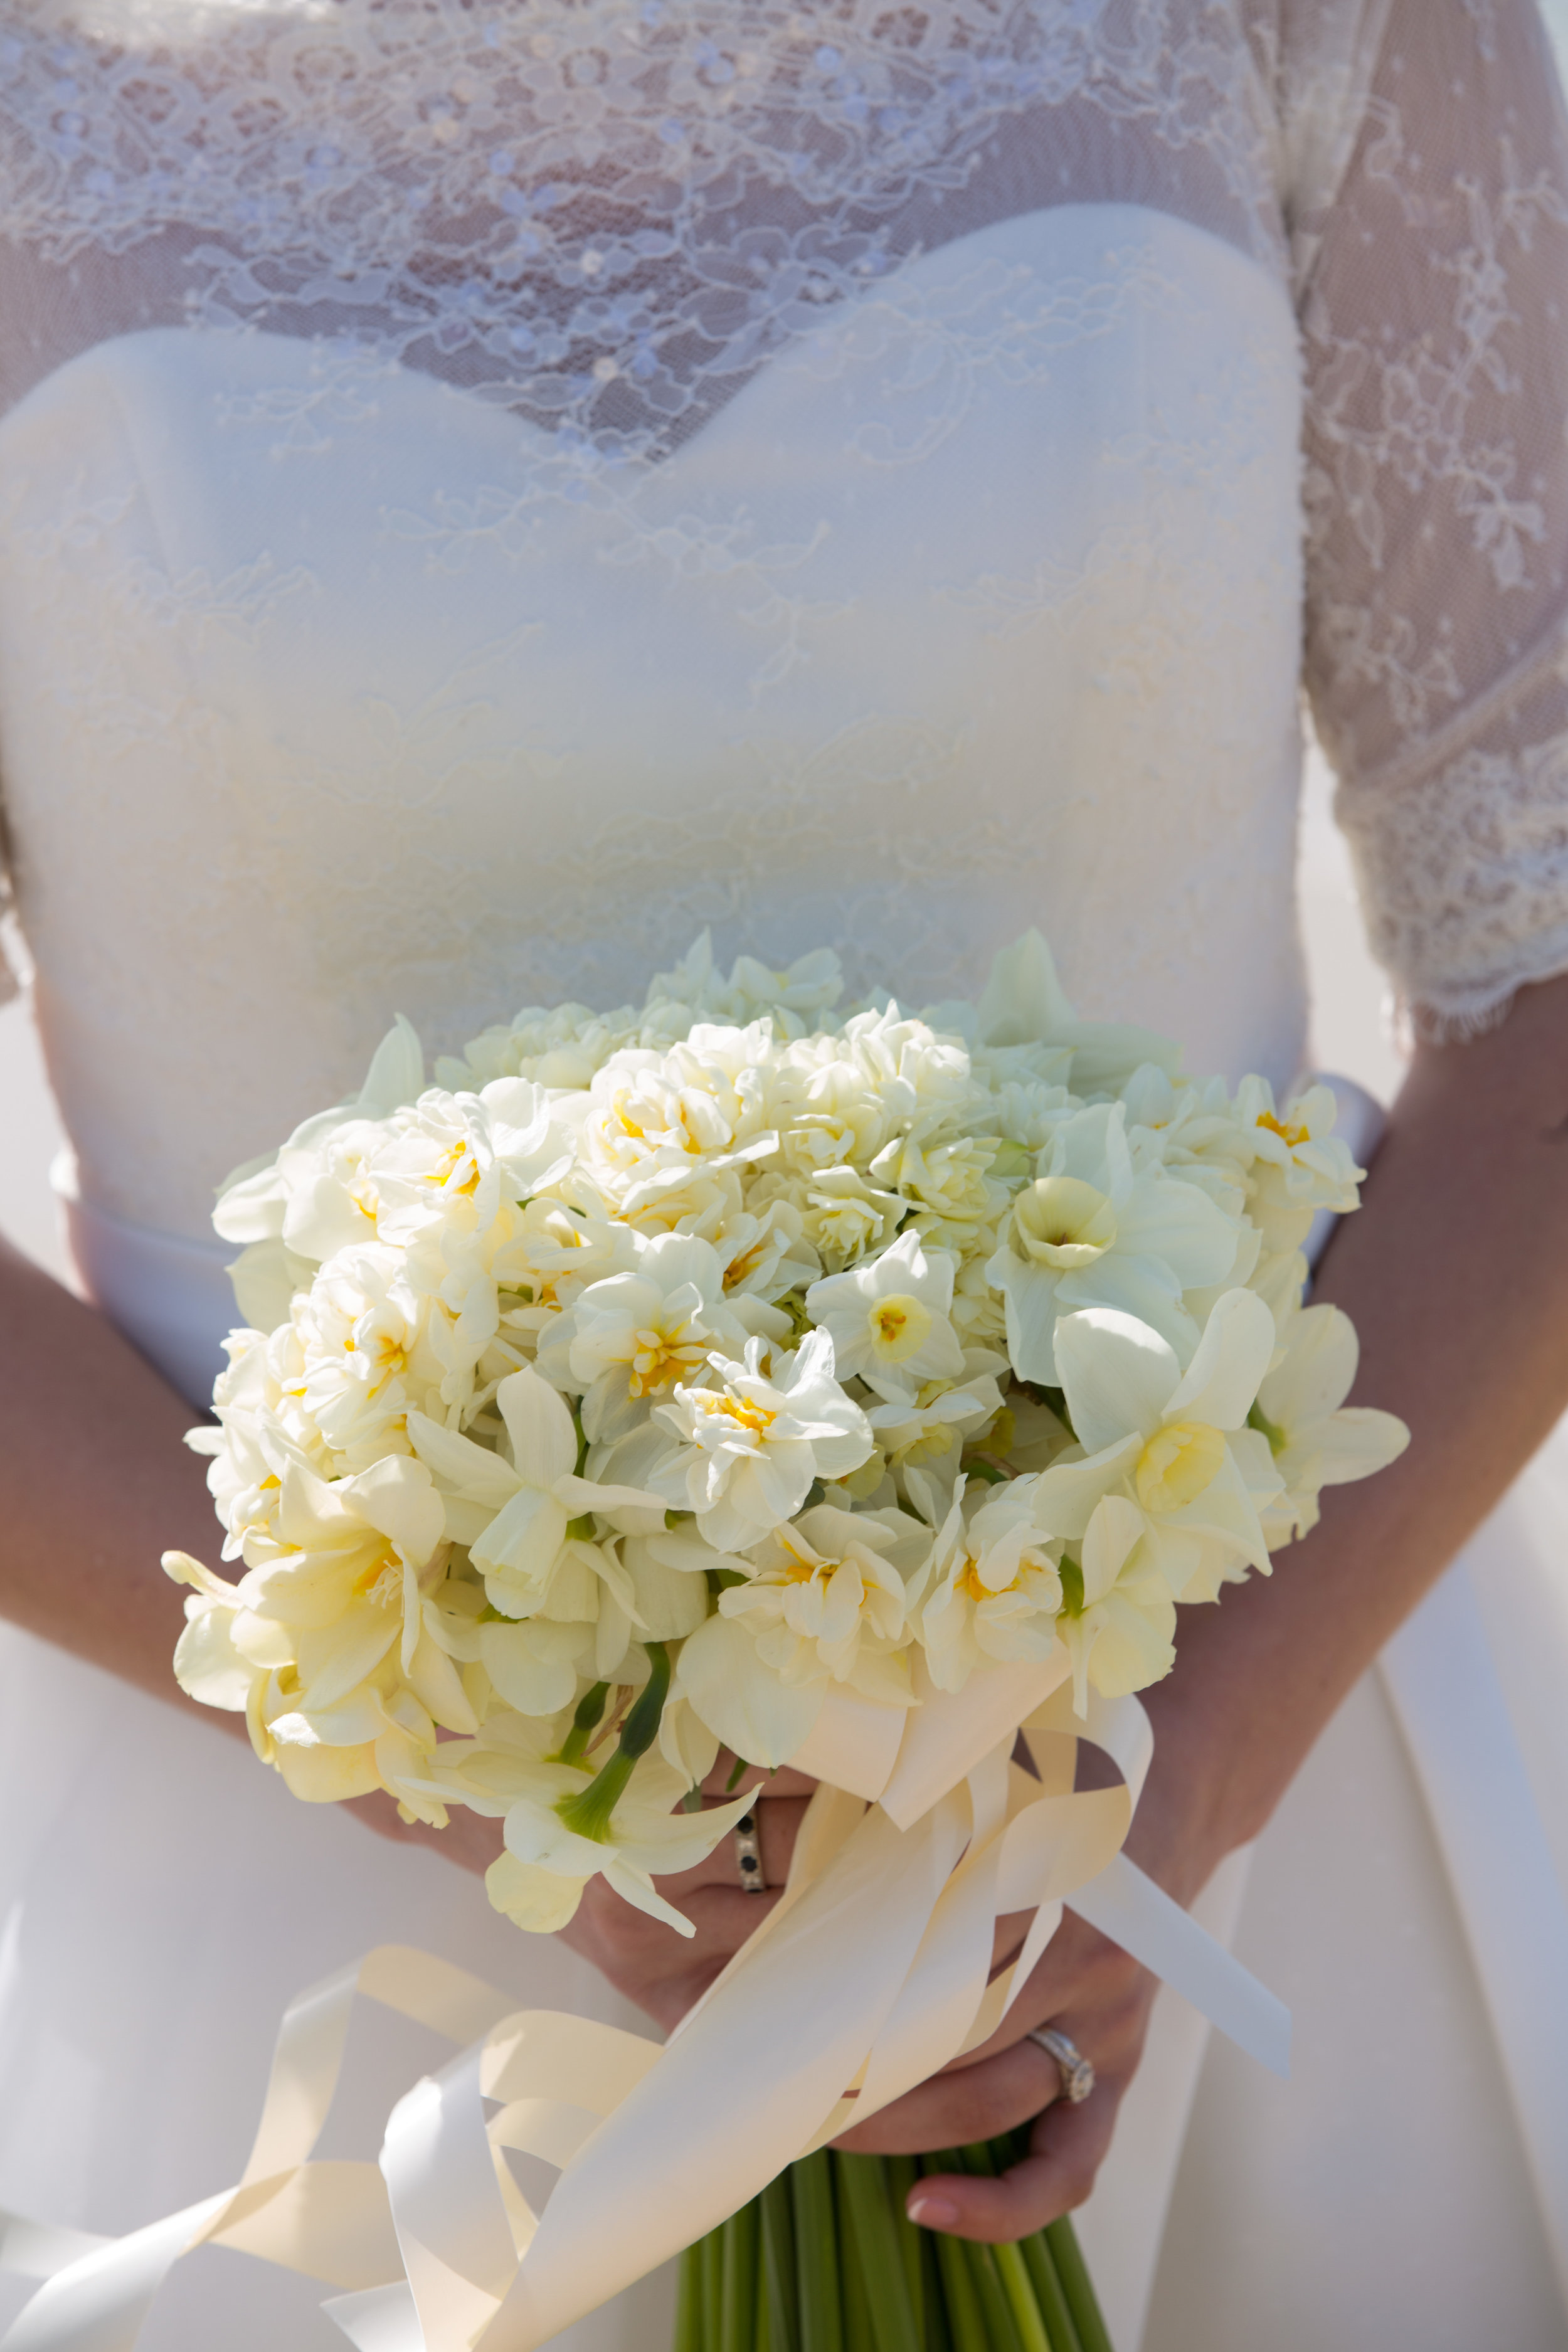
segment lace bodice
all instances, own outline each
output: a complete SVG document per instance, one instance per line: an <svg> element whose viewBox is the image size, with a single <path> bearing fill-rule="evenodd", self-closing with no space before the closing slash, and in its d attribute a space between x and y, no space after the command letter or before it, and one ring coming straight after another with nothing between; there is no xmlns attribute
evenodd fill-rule
<svg viewBox="0 0 1568 2352"><path fill-rule="evenodd" d="M1184 1026L1195 1060L1290 1071L1304 1041L1290 886L1302 660L1380 952L1419 1017L1451 1027L1487 1020L1520 983L1568 967L1568 149L1546 43L1527 0L150 0L0 1L0 770L45 1038L89 1196L111 1214L194 1236L224 1170L345 1088L395 1007L445 1048L527 999L621 1000L708 923L721 951L837 946L856 985L970 993L997 940L1043 919L1084 1011Z"/></svg>

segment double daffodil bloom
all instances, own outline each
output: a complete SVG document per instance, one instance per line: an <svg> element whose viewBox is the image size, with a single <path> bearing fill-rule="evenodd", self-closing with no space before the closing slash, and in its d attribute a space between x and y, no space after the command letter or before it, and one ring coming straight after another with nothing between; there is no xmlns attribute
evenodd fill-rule
<svg viewBox="0 0 1568 2352"><path fill-rule="evenodd" d="M363 1792L385 1781L377 1744L393 1739L399 1775L410 1768L409 1740L417 1750L435 1743L437 1723L461 1734L478 1727L452 1661L426 1627L426 1601L442 1576L444 1523L441 1503L422 1464L394 1454L354 1477L328 1484L300 1465L284 1471L274 1536L247 1542L251 1565L237 1585L228 1585L182 1553L165 1555L166 1572L195 1588L175 1659L176 1676L191 1696L234 1711L245 1708L257 1751L276 1765L295 1793L316 1801Z"/></svg>
<svg viewBox="0 0 1568 2352"><path fill-rule="evenodd" d="M833 1377L834 1348L826 1331L812 1330L794 1355L767 1349L764 1341L752 1338L741 1362L712 1357L713 1385L677 1387L672 1402L658 1407L654 1419L679 1441L647 1471L647 1485L670 1506L694 1512L700 1535L719 1550L743 1550L795 1515L816 1478L837 1480L860 1466L875 1445L865 1414Z"/></svg>
<svg viewBox="0 0 1568 2352"><path fill-rule="evenodd" d="M725 1746L753 1761L777 1765L795 1753L817 1720L829 1685L837 1684L876 1704L904 1707L910 1704L908 1584L929 1549L929 1530L896 1510L852 1514L825 1504L776 1528L746 1559L710 1555L717 1566L746 1578L722 1591L718 1611L685 1642L677 1670L677 1690Z"/></svg>
<svg viewBox="0 0 1568 2352"><path fill-rule="evenodd" d="M1023 1476L996 1488L961 1479L923 1572L920 1628L931 1680L939 1689L959 1690L976 1667L991 1662L1045 1659L1054 1648L1063 1589L1058 1563L1062 1548L1038 1517L1039 1476Z"/></svg>

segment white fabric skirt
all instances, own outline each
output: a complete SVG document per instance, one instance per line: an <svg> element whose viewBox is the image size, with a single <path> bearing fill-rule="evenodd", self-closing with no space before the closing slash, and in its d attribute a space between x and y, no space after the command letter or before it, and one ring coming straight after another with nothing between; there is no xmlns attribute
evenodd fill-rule
<svg viewBox="0 0 1568 2352"><path fill-rule="evenodd" d="M7 1627L0 1633L0 2207L50 2223L120 2234L237 2181L258 2115L278 2023L291 1995L379 1943L411 1943L446 1957L516 1996L517 2006L565 2009L652 2035L657 2030L556 1938L525 1936L490 1909L479 1880L428 1851L384 1840L333 1807L302 1805L234 1738ZM319 2308L322 2287L226 2249L204 2248L174 2268L142 2339L147 2352L344 2352L346 2339ZM444 2042L370 2002L360 2002L321 2156L374 2158L392 2100L452 2053ZM662 2273L558 2338L570 2352L664 2352L671 2334L672 2278ZM23 2304L29 2286L0 2280L0 2325Z"/></svg>

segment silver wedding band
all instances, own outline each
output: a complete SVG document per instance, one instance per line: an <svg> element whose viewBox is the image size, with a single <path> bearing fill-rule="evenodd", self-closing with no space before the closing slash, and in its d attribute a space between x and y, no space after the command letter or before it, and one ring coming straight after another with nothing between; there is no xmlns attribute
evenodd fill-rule
<svg viewBox="0 0 1568 2352"><path fill-rule="evenodd" d="M1058 2070L1061 2095L1069 2104L1079 2104L1089 2096L1095 2086L1096 2075L1092 2062L1083 2055L1068 2035L1053 2028L1046 2027L1030 2031L1026 2036L1054 2059Z"/></svg>
<svg viewBox="0 0 1568 2352"><path fill-rule="evenodd" d="M759 1895L766 1892L760 1839L760 1821L754 1807L735 1824L733 1834L737 1863L742 1890L747 1894Z"/></svg>

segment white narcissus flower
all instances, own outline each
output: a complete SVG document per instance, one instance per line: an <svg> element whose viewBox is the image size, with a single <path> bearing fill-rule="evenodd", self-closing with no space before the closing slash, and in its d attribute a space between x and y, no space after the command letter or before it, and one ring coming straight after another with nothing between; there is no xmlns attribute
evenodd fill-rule
<svg viewBox="0 0 1568 2352"><path fill-rule="evenodd" d="M1198 1327L1181 1301L1184 1291L1205 1289L1225 1281L1236 1264L1239 1236L1237 1226L1197 1187L1152 1170L1137 1171L1127 1144L1124 1107L1118 1103L1083 1110L1057 1129L1046 1172L1015 1199L1003 1242L985 1271L1005 1299L1008 1353L1020 1379L1058 1386L1054 1340L1058 1318L1089 1307L1114 1308L1152 1327L1185 1361L1197 1343Z"/></svg>
<svg viewBox="0 0 1568 2352"><path fill-rule="evenodd" d="M931 1550L921 1581L919 1622L931 1678L939 1689L960 1690L976 1667L991 1662L1046 1659L1054 1646L1063 1590L1058 1565L1061 1546L1037 1516L1038 1476L1024 1476L994 1487L963 1479Z"/></svg>
<svg viewBox="0 0 1568 2352"><path fill-rule="evenodd" d="M575 1475L578 1444L571 1413L559 1394L529 1366L503 1379L495 1396L511 1449L511 1461L414 1412L407 1416L408 1435L421 1460L442 1481L446 1529L454 1540L466 1544L492 1605L509 1618L521 1619L541 1614L566 1622L591 1622L598 1615L600 1587L606 1584L628 1610L634 1605L630 1587L611 1549L575 1530L573 1523L593 1513L609 1514L625 1507L658 1508L658 1498L645 1490L599 1485Z"/></svg>
<svg viewBox="0 0 1568 2352"><path fill-rule="evenodd" d="M540 1762L528 1772L505 1814L505 1853L486 1874L487 1891L494 1906L521 1927L551 1932L570 1921L591 1878L599 1875L632 1906L689 1937L696 1932L690 1920L656 1891L652 1878L689 1870L707 1856L754 1801L749 1794L698 1812L676 1811L690 1784L660 1756L652 1753L641 1759L614 1809L603 1839L581 1836L567 1826L556 1808L588 1787L593 1772L564 1764Z"/></svg>
<svg viewBox="0 0 1568 2352"><path fill-rule="evenodd" d="M408 1450L402 1422L411 1403L426 1410L438 1403L446 1365L426 1335L433 1311L439 1319L445 1311L411 1286L406 1255L383 1243L342 1251L321 1268L308 1288L296 1298L291 1320L300 1348L302 1402L327 1445L356 1470L390 1451Z"/></svg>
<svg viewBox="0 0 1568 2352"><path fill-rule="evenodd" d="M720 1550L743 1550L800 1510L814 1480L841 1478L868 1460L874 1444L865 1414L835 1381L833 1344L826 1331L812 1330L793 1356L771 1349L757 1338L749 1341L742 1362L712 1357L713 1386L678 1386L672 1402L657 1407L655 1420L680 1441L647 1475L648 1484L669 1506L693 1511L702 1538Z"/></svg>
<svg viewBox="0 0 1568 2352"><path fill-rule="evenodd" d="M1147 1539L1150 1526L1142 1511L1127 1498L1111 1494L1096 1505L1082 1539L1078 1561L1064 1556L1062 1567L1065 1603L1058 1629L1072 1659L1076 1711L1087 1714L1087 1689L1090 1683L1105 1696L1127 1696L1164 1676L1174 1661L1175 1607L1165 1578Z"/></svg>
<svg viewBox="0 0 1568 2352"><path fill-rule="evenodd" d="M677 1669L677 1688L721 1743L751 1761L777 1766L795 1751L816 1723L829 1685L838 1684L875 1704L903 1707L910 1703L906 1612L908 1582L929 1549L930 1531L896 1510L857 1514L822 1504L776 1529L744 1560L721 1558L716 1564L746 1576L723 1590L718 1611L686 1641Z"/></svg>
<svg viewBox="0 0 1568 2352"><path fill-rule="evenodd" d="M1245 1426L1275 1349L1274 1324L1267 1307L1250 1292L1226 1292L1215 1307L1187 1373L1161 1335L1130 1317L1105 1309L1079 1311L1058 1325L1057 1347L1068 1411L1086 1459L1059 1461L1040 1475L1037 1513L1049 1531L1074 1544L1083 1539L1098 1503L1114 1492L1138 1507L1144 1523L1142 1564L1156 1566L1173 1600L1213 1598L1219 1583L1243 1561L1265 1574L1270 1566L1258 1508L1278 1487L1269 1478L1258 1495L1255 1434Z"/></svg>
<svg viewBox="0 0 1568 2352"><path fill-rule="evenodd" d="M924 1382L961 1376L964 1355L950 1319L955 1262L944 1250L925 1255L919 1234L910 1233L853 1270L816 1282L806 1293L805 1312L832 1337L837 1378L866 1377L889 1399L911 1399Z"/></svg>
<svg viewBox="0 0 1568 2352"><path fill-rule="evenodd" d="M1003 1398L994 1376L978 1366L1005 1361L975 1350L974 1364L954 1386L933 1381L910 1399L881 1402L868 1409L868 1418L887 1470L901 1480L910 1499L930 1526L938 1525L949 1508L965 1441L990 1423L1003 1409ZM857 1474L856 1492L866 1473Z"/></svg>
<svg viewBox="0 0 1568 2352"><path fill-rule="evenodd" d="M398 1770L407 1769L407 1737L434 1743L436 1723L460 1733L478 1727L453 1663L425 1625L425 1598L441 1580L444 1526L440 1501L422 1464L394 1454L353 1478L328 1484L300 1465L284 1471L274 1537L247 1542L248 1570L237 1586L226 1585L181 1553L165 1556L166 1571L195 1587L175 1656L175 1675L191 1695L228 1708L245 1706L257 1750L279 1769L297 1795L329 1799L384 1784L377 1745L391 1737L398 1748Z"/></svg>
<svg viewBox="0 0 1568 2352"><path fill-rule="evenodd" d="M1359 1184L1363 1175L1345 1143L1332 1134L1338 1108L1331 1087L1316 1085L1277 1114L1272 1089L1266 1079L1251 1075L1243 1080L1235 1098L1235 1116L1247 1129L1254 1154L1248 1187L1248 1213L1263 1233L1265 1250L1270 1253L1299 1248L1321 1209L1345 1213L1359 1206Z"/></svg>
<svg viewBox="0 0 1568 2352"><path fill-rule="evenodd" d="M1310 1531L1320 1517L1318 1496L1323 1486L1357 1481L1391 1464L1407 1448L1410 1431L1395 1416L1374 1409L1344 1407L1356 1374L1360 1349L1352 1323L1338 1307L1324 1304L1301 1309L1287 1327L1282 1359L1263 1379L1251 1417L1252 1424L1267 1439L1284 1492L1263 1514L1264 1532L1273 1549Z"/></svg>
<svg viewBox="0 0 1568 2352"><path fill-rule="evenodd" d="M672 1233L653 1237L628 1236L637 1253L635 1270L612 1274L584 1288L542 1350L542 1369L582 1395L584 1429L595 1443L609 1443L638 1425L653 1403L668 1397L679 1382L699 1374L711 1352L743 1349L749 1334L725 1301L722 1262L710 1243L692 1235Z"/></svg>

